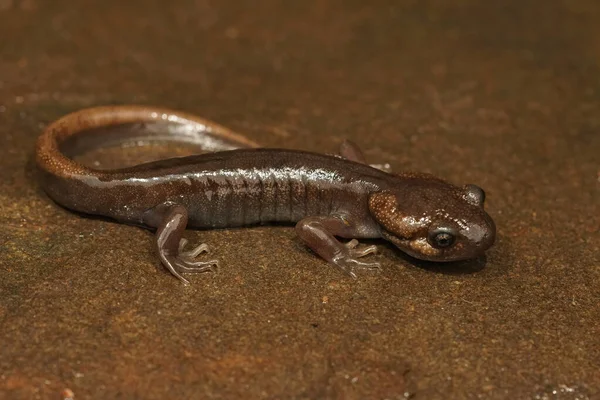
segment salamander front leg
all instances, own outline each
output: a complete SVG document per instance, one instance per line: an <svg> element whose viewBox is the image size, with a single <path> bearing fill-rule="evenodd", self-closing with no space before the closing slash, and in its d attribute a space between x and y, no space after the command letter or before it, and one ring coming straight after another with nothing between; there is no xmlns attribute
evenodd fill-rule
<svg viewBox="0 0 600 400"><path fill-rule="evenodd" d="M358 258L377 252L376 246L366 246L358 249L358 241L354 239L344 245L336 239L335 236L348 237L352 236L352 225L340 217L307 217L296 224L296 232L306 245L325 260L334 265L351 277L356 278L355 269L380 269L380 264L376 262L366 262L358 260Z"/></svg>
<svg viewBox="0 0 600 400"><path fill-rule="evenodd" d="M357 162L364 164L368 164L365 157L363 151L355 143L351 141L346 139L341 143L339 151L340 156L349 160ZM369 164L371 167L379 169L385 172L391 172L391 166L387 163L383 164Z"/></svg>
<svg viewBox="0 0 600 400"><path fill-rule="evenodd" d="M180 205L161 205L145 213L145 218L148 224L152 226L157 225L155 245L157 253L162 263L170 272L184 283L189 285L189 281L180 274L185 273L194 273L210 271L218 266L218 261L214 260L208 261L196 261L193 259L203 252L208 252L208 245L202 244L189 251L183 251L188 241L182 238L183 233L187 225L188 215L186 208Z"/></svg>

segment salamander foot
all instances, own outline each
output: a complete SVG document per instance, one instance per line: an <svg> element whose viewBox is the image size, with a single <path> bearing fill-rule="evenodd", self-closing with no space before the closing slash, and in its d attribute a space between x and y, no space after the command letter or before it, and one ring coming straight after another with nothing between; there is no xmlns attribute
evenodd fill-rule
<svg viewBox="0 0 600 400"><path fill-rule="evenodd" d="M190 250L184 251L188 241L182 237L186 227L188 219L187 210L183 206L175 204L163 204L148 211L146 215L149 221L159 221L155 239L155 246L160 259L162 263L171 273L185 284L189 284L189 281L182 276L183 273L198 273L212 271L218 267L218 260L202 261L196 261L196 257L202 253L208 253L209 249L208 245L203 243Z"/></svg>

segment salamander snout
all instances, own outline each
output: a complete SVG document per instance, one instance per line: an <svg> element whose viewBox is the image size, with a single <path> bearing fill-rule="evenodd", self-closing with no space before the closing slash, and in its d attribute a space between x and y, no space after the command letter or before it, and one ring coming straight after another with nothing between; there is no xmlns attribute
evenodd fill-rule
<svg viewBox="0 0 600 400"><path fill-rule="evenodd" d="M454 261L468 259L477 257L481 255L495 243L496 227L494 222L488 214L481 208L481 212L472 211L467 219L462 219L442 218L436 221L429 227L428 244L432 247L440 251L431 259L435 261ZM451 235L454 239L454 243L450 246L446 246L446 242L440 243L439 239L444 237L435 234L439 231L444 231L447 229L451 231Z"/></svg>

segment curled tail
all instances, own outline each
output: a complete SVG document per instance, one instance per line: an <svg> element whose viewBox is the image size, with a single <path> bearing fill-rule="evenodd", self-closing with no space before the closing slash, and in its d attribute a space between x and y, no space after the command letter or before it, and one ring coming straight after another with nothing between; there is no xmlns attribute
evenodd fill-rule
<svg viewBox="0 0 600 400"><path fill-rule="evenodd" d="M256 148L258 144L214 122L189 114L168 109L148 106L126 105L128 106L104 106L85 109L69 114L50 124L38 139L36 147L36 163L41 170L52 175L67 177L79 175L96 175L102 172L85 167L70 158L86 150L128 142L169 141L198 145L202 150L212 151L229 150L239 148Z"/></svg>
<svg viewBox="0 0 600 400"><path fill-rule="evenodd" d="M36 163L41 175L42 186L51 198L63 206L83 212L97 213L97 208L90 206L102 200L102 195L91 182L98 180L110 180L113 176L110 170L99 170L87 167L73 160L72 157L91 149L126 143L142 144L152 141L169 141L196 145L201 149L207 151L233 150L239 148L256 148L258 144L214 122L189 114L168 109L149 106L126 105L124 106L104 106L85 109L69 114L50 124L38 138L36 146ZM77 201L85 196L91 198L97 197L98 201Z"/></svg>

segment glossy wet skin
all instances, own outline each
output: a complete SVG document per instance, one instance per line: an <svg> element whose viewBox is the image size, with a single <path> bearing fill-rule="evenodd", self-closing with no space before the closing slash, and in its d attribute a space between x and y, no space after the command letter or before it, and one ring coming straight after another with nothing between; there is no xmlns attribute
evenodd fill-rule
<svg viewBox="0 0 600 400"><path fill-rule="evenodd" d="M466 185L460 188L431 176L419 174L404 177L408 182L399 188L372 194L369 200L369 207L373 216L382 227L382 237L391 242L401 250L414 257L430 261L456 261L474 258L484 253L495 241L496 228L494 222L484 209L485 192L476 185Z"/></svg>
<svg viewBox="0 0 600 400"><path fill-rule="evenodd" d="M248 139L210 121L192 115L149 106L110 106L82 110L64 117L50 125L37 141L36 162L41 175L43 187L50 197L63 206L84 213L107 216L121 222L144 226L156 230L155 248L160 261L174 276L186 283L183 273L210 271L217 266L218 260L198 261L197 256L210 248L205 243L188 250L183 234L187 226L201 228L224 228L271 222L294 222L296 232L301 241L323 259L355 279L357 269L380 269L377 261L362 261L364 257L376 252L376 246L360 246L356 238L384 238L405 252L419 259L442 262L469 259L482 255L495 241L495 225L483 208L484 191L474 185L458 187L433 176L424 174L395 174L385 171L385 167L369 165L358 146L345 141L340 148L340 157L287 149L262 149ZM115 143L155 139L193 143L215 152L154 162L118 170L95 170L77 163L70 158L83 150L100 146L108 140ZM339 238L353 239L343 243Z"/></svg>

